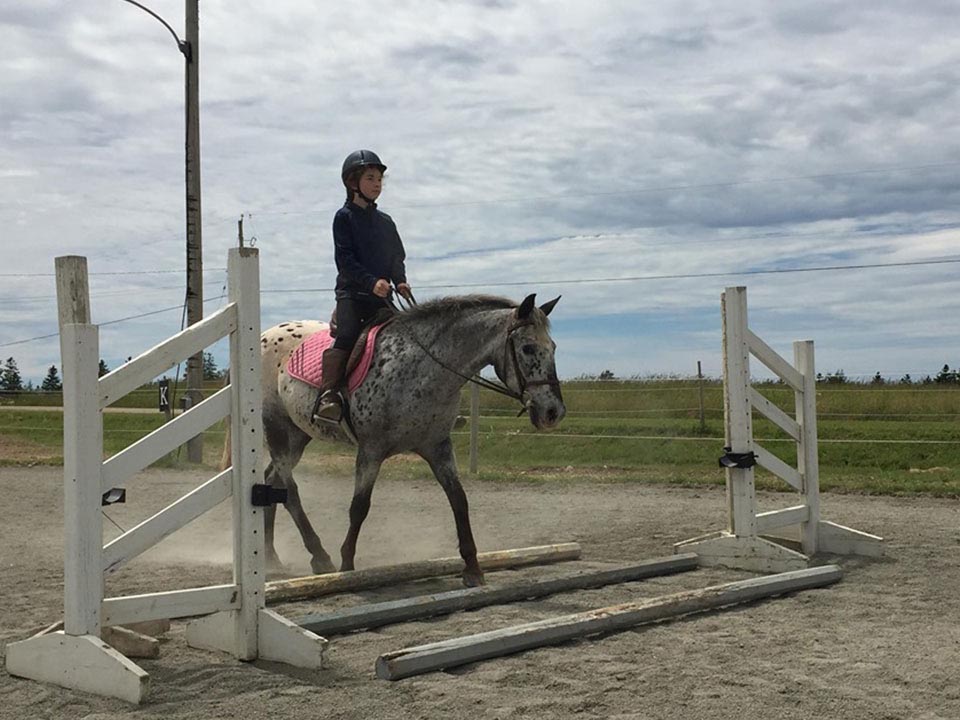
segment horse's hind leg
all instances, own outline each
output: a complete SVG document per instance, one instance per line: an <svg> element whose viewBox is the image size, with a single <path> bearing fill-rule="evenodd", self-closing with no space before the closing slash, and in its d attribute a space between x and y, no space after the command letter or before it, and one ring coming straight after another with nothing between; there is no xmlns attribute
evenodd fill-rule
<svg viewBox="0 0 960 720"><path fill-rule="evenodd" d="M305 547L311 556L311 569L316 574L335 572L336 568L329 555L324 549L309 520L303 510L297 485L291 474L286 479L286 487L289 494L285 505L300 533Z"/></svg>
<svg viewBox="0 0 960 720"><path fill-rule="evenodd" d="M420 454L428 463L446 494L454 515L460 553L466 566L462 574L464 584L469 587L486 584L477 559L477 551L470 523L467 497L459 479L451 441L449 436L435 446Z"/></svg>
<svg viewBox="0 0 960 720"><path fill-rule="evenodd" d="M341 571L348 571L354 569L355 554L357 541L361 527L370 509L372 491L381 466L383 461L382 457L369 455L359 451L357 457L355 472L355 489L349 512L350 526L341 548Z"/></svg>
<svg viewBox="0 0 960 720"><path fill-rule="evenodd" d="M336 569L313 528L303 509L297 485L292 473L311 437L288 420L279 422L264 417L264 430L272 461L268 467L266 483L287 489L287 500L284 505L298 529L305 547L311 556L311 569L317 574L332 572ZM265 535L268 569L271 561L276 562L275 568L280 565L273 543L274 533L275 508L271 506L265 514Z"/></svg>

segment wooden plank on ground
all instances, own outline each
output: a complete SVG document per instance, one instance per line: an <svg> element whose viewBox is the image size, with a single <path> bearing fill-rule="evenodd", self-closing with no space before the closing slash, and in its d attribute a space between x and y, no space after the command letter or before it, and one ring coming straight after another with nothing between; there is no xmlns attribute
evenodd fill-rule
<svg viewBox="0 0 960 720"><path fill-rule="evenodd" d="M364 629L494 605L521 601L568 591L601 587L696 569L699 561L695 552L648 560L637 564L598 571L588 571L556 578L532 581L501 587L468 588L392 601L356 606L335 612L311 615L296 620L297 624L319 635L326 637L359 629Z"/></svg>
<svg viewBox="0 0 960 720"><path fill-rule="evenodd" d="M459 557L428 560L352 571L332 573L267 582L265 598L268 604L306 599L346 592L356 591L427 578L458 574L464 570L464 561ZM556 544L478 553L478 561L482 570L488 571L575 560L580 559L581 549L577 542Z"/></svg>
<svg viewBox="0 0 960 720"><path fill-rule="evenodd" d="M843 576L839 566L829 565L729 583L585 612L385 653L376 660L376 675L382 679L395 680L440 669L452 667L599 633L606 633L694 613L698 613L800 590L824 586L838 581Z"/></svg>
<svg viewBox="0 0 960 720"><path fill-rule="evenodd" d="M123 627L103 627L101 633L101 639L127 658L159 658L159 641L155 638L146 635Z"/></svg>

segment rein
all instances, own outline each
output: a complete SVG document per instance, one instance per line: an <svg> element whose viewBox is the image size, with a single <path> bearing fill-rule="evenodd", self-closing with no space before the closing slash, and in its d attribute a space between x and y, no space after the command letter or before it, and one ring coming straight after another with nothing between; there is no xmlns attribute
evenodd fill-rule
<svg viewBox="0 0 960 720"><path fill-rule="evenodd" d="M519 393L512 390L504 383L490 380L479 375L468 376L449 366L435 356L431 350L423 344L415 334L410 333L413 340L431 359L444 369L471 383L516 400L523 406L518 414L518 417L528 410L524 398L527 387L545 385L559 387L559 381L557 377L553 376L546 379L528 381L521 370L514 341L513 334L517 329L534 324L530 321L521 321L512 325L507 332L507 341L504 347L505 360L509 348L511 360L520 389ZM409 297L403 299L408 303L405 309L397 308L401 311L410 310L417 304L411 292ZM398 299L404 297L397 292Z"/></svg>

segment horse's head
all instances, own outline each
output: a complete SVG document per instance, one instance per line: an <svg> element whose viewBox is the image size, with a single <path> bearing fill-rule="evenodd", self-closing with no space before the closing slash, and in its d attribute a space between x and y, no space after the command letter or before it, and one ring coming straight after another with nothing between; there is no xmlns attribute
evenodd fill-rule
<svg viewBox="0 0 960 720"><path fill-rule="evenodd" d="M556 371L555 360L555 344L550 335L547 317L560 298L548 302L538 308L535 304L535 294L530 294L515 310L510 320L502 356L495 364L495 370L501 381L522 398L533 425L539 429L551 428L562 420L566 412Z"/></svg>

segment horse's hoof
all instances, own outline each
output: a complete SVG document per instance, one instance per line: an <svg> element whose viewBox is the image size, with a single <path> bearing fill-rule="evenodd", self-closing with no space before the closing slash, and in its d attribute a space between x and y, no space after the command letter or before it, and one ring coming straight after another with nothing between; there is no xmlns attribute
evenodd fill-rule
<svg viewBox="0 0 960 720"><path fill-rule="evenodd" d="M314 574L321 575L336 572L336 568L329 557L319 558L315 557L311 559L311 568Z"/></svg>
<svg viewBox="0 0 960 720"><path fill-rule="evenodd" d="M463 582L466 587L478 587L486 584L484 576L482 572L471 572L465 570L462 574L462 578Z"/></svg>

